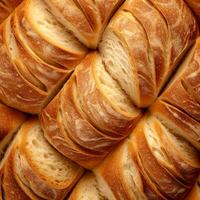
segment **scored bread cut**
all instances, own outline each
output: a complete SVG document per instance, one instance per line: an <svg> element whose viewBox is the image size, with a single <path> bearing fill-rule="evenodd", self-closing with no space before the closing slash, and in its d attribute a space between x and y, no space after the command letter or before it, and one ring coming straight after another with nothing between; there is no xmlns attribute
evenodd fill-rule
<svg viewBox="0 0 200 200"><path fill-rule="evenodd" d="M64 67L68 69L73 69L83 58L87 52L87 49L70 33L62 26L50 12L44 1L40 0L27 0L18 12L18 14L20 25L27 40L37 54L39 54L46 62L50 62L59 64Z"/></svg>
<svg viewBox="0 0 200 200"><path fill-rule="evenodd" d="M96 127L100 130L105 132L112 136L119 137L125 137L133 128L140 117L141 113L139 109L135 107L129 98L124 92L119 85L109 74L105 69L101 57L97 52L92 52L94 53L89 54L77 68L76 72L77 88L77 93L80 99L80 103L84 112L85 112L92 123Z"/></svg>
<svg viewBox="0 0 200 200"><path fill-rule="evenodd" d="M79 178L82 173L82 169L77 165L63 156L58 152L48 143L44 137L38 119L31 119L22 126L19 132L21 135L18 146L19 146L19 154L23 157L19 157L24 177L29 183L33 191L39 191L37 195L46 194L45 199L63 199ZM46 189L50 190L51 193L45 193ZM55 196L50 196L52 194ZM43 186L45 187L38 187Z"/></svg>
<svg viewBox="0 0 200 200"><path fill-rule="evenodd" d="M123 0L114 0L110 1L102 0L97 1L85 0L82 1L78 0L49 0L45 1L56 18L86 46L93 49L96 48L100 40L105 27L110 18L116 9L122 4Z"/></svg>
<svg viewBox="0 0 200 200"><path fill-rule="evenodd" d="M142 178L139 172L138 168L132 159L129 150L129 145L127 141L123 142L125 143L119 145L117 149L106 158L100 166L94 169L95 174L99 175L100 176L106 181L113 193L116 199L127 199L125 200L138 199L145 200L146 198L144 194Z"/></svg>
<svg viewBox="0 0 200 200"><path fill-rule="evenodd" d="M40 120L44 133L45 138L49 141L50 144L65 156L76 162L80 165L90 169L91 168L96 165L103 159L105 155L97 154L97 152L93 152L88 150L87 149L82 147L77 143L74 142L69 136L67 131L64 126L62 122L63 118L59 110L60 110L60 93L59 93L48 106L44 109L40 115Z"/></svg>
<svg viewBox="0 0 200 200"><path fill-rule="evenodd" d="M84 148L86 148L92 151L102 152L105 156L109 150L117 143L119 142L116 138L107 136L107 135L102 132L98 130L88 121L86 116L82 110L78 98L75 80L75 77L71 77L70 81L68 81L67 85L64 87L61 93L61 111L63 114L63 123L70 136L73 140Z"/></svg>
<svg viewBox="0 0 200 200"><path fill-rule="evenodd" d="M177 135L184 138L192 144L193 146L199 150L200 146L199 144L200 140L199 137L200 139L199 133L200 123L188 115L177 108L163 101L157 100L155 104L150 108L151 113L160 120L162 124L163 124L169 129L173 132L173 134Z"/></svg>
<svg viewBox="0 0 200 200"><path fill-rule="evenodd" d="M8 55L7 48L4 43L5 39L3 34L3 27L1 24L0 31L0 48L1 46L0 53L0 61L1 65L0 82L1 82L0 89L0 98L2 102L9 106L14 107L18 109L23 111L27 111L33 113L39 112L39 111L45 102L45 101L47 97L47 93L43 91L40 90L33 85L25 79L23 77L12 62L11 61ZM15 79L13 82L13 77L15 77Z"/></svg>
<svg viewBox="0 0 200 200"><path fill-rule="evenodd" d="M5 37L4 35L5 40L5 44L8 50L8 53L11 60L18 70L26 80L32 84L36 87L41 90L44 90L44 87L41 82L32 75L25 65L21 61L19 58L19 52L20 54L18 47L17 42L11 30L11 17L9 17L6 21L5 19L4 31Z"/></svg>
<svg viewBox="0 0 200 200"><path fill-rule="evenodd" d="M100 50L103 60L105 67L113 78L119 82L122 88L128 95L134 103L136 105L139 107L145 107L151 104L155 98L156 92L156 83L155 78L154 63L151 50L149 46L149 42L144 29L131 13L119 10L112 19L108 25L103 36L102 41L100 44Z"/></svg>
<svg viewBox="0 0 200 200"><path fill-rule="evenodd" d="M181 60L187 51L195 41L195 40L199 35L199 29L196 20L191 11L184 1L180 0L168 0L158 1L150 0L150 1L153 5L163 16L166 21L166 22L171 33L172 47L172 55L171 60L173 64L173 68L179 64ZM187 31L190 30L189 32Z"/></svg>
<svg viewBox="0 0 200 200"><path fill-rule="evenodd" d="M15 110L9 107L4 105L5 104L0 103L0 142L0 160L3 159L4 153L5 155L6 150L10 144L20 126L26 119L26 115L23 113Z"/></svg>
<svg viewBox="0 0 200 200"><path fill-rule="evenodd" d="M185 140L183 138L175 136L171 131L164 126L162 124L159 120L152 116L149 116L146 122L145 134L149 147L159 163L170 173L186 185L190 186L193 182L199 171L200 165L200 161L199 154L196 149ZM173 148L169 147L173 146Z"/></svg>
<svg viewBox="0 0 200 200"><path fill-rule="evenodd" d="M138 21L143 27L145 31L149 42L149 46L151 49L155 67L156 83L157 89L157 93L161 89L169 74L172 66L171 60L171 51L170 51L172 44L170 31L165 20L162 15L149 1L133 0L129 0L124 3L122 9L123 7L123 10L128 12L132 14ZM157 31L161 28L162 26L162 31Z"/></svg>
<svg viewBox="0 0 200 200"><path fill-rule="evenodd" d="M11 153L7 158L7 160L4 167L3 174L3 181L1 186L3 191L4 196L3 197L4 199L15 200L31 200L23 191L18 184L14 177L14 173L12 164L13 160L13 154Z"/></svg>
<svg viewBox="0 0 200 200"><path fill-rule="evenodd" d="M81 179L79 182L76 186L69 198L69 200L96 200L107 199L104 195L106 194L104 194L99 191L99 186L95 176L92 172L87 172ZM110 200L109 198L108 200Z"/></svg>

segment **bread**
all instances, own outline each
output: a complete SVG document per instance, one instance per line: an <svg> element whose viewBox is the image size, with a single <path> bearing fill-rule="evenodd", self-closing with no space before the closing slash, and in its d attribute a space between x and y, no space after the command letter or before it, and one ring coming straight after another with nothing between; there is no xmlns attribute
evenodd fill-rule
<svg viewBox="0 0 200 200"><path fill-rule="evenodd" d="M1 161L0 166L1 184L1 190L0 197L2 200L5 199L9 199L13 200L16 199L25 200L29 200L30 198L26 195L18 184L15 178L13 167L14 157L14 150L16 147L17 141L19 137L18 133L15 138L12 141L7 149L7 150L2 160Z"/></svg>
<svg viewBox="0 0 200 200"><path fill-rule="evenodd" d="M14 177L13 169L12 165L13 159L13 154L11 153L7 159L7 161L5 165L4 170L3 181L1 186L3 191L3 198L6 199L14 200L18 199L21 200L31 200L31 198L30 198L25 194L16 181Z"/></svg>
<svg viewBox="0 0 200 200"><path fill-rule="evenodd" d="M200 18L200 8L199 1L197 0L186 0L185 1L188 5L190 7L192 7L190 8L194 11L194 15L195 13L198 18L199 20Z"/></svg>
<svg viewBox="0 0 200 200"><path fill-rule="evenodd" d="M4 3L0 1L0 22L1 22L10 14L10 10Z"/></svg>
<svg viewBox="0 0 200 200"><path fill-rule="evenodd" d="M79 178L83 172L81 168L75 164L64 157L53 148L49 144L44 138L42 133L41 128L37 119L32 119L25 123L22 127L19 132L20 137L18 141L18 146L15 151L14 164L14 170L15 174L20 180L24 185L28 186L33 193L40 198L45 199L63 199L75 183ZM28 195L27 191L23 188L22 188L27 195Z"/></svg>
<svg viewBox="0 0 200 200"><path fill-rule="evenodd" d="M198 16L198 6L195 1L171 0L95 0L25 0L13 11L21 0L0 0L0 17L6 18L0 25L0 101L6 105L0 126L3 131L0 147L5 154L0 164L0 199L60 200L64 199L75 200L148 200L179 200L199 195L195 183L200 172L200 134L200 90L199 49L200 45ZM28 120L20 111L38 115L32 116ZM89 170L83 176L84 168ZM8 113L10 121L6 123Z"/></svg>
<svg viewBox="0 0 200 200"><path fill-rule="evenodd" d="M10 143L15 135L15 134L20 126L26 119L26 115L23 113L17 111L0 103L0 142L0 160L2 159L7 148Z"/></svg>
<svg viewBox="0 0 200 200"><path fill-rule="evenodd" d="M108 185L116 199L183 199L190 191L195 179L199 173L200 165L199 152L195 149L187 142L179 137L175 137L172 132L169 131L162 126L161 122L150 114L144 117L138 124L131 135L129 139L125 141L112 152L94 171L96 175L100 180L103 179ZM166 142L170 140L171 142L169 147ZM171 146L175 147L170 149ZM74 194L72 193L72 198Z"/></svg>
<svg viewBox="0 0 200 200"><path fill-rule="evenodd" d="M199 176L191 192L187 197L186 200L198 200L200 197L200 188L199 183L200 179Z"/></svg>
<svg viewBox="0 0 200 200"><path fill-rule="evenodd" d="M67 131L62 123L63 119L60 112L59 113L60 101L60 95L58 95L51 103L51 105L48 105L42 112L40 116L40 120L42 127L44 131L44 135L45 137L50 143L52 145L60 152L67 157L78 163L78 164L87 168L91 168L99 163L105 156L105 152L98 155L97 156L97 152L93 152L88 150L87 149L82 147L78 144L73 141L69 136Z"/></svg>
<svg viewBox="0 0 200 200"><path fill-rule="evenodd" d="M91 166L89 166L89 161L85 164L81 162L88 157L83 158L76 156L72 156L72 146L68 151L64 152L62 147L59 147L58 142L55 140L56 128L52 131L49 127L51 123L47 121L53 117L52 122L52 126L61 127L57 129L57 134L63 138L59 143L72 143L71 145L79 146L84 149L95 159L95 163L99 163L114 146L130 133L141 116L141 112L137 108L132 105L130 100L119 86L117 82L106 72L100 56L97 52L90 53L77 68L74 76L72 76L58 95L41 113L41 122L45 132L45 135L51 143L56 147L58 151L62 151L65 155L71 159L85 167L95 167L90 158Z"/></svg>
<svg viewBox="0 0 200 200"><path fill-rule="evenodd" d="M40 0L31 0L29 1L25 1L24 5L18 12L19 22L24 34L32 48L47 62L56 63L61 65L68 69L72 68L73 69L80 61L86 54L87 50L80 42L62 26L50 12L44 2ZM43 10L43 12L40 11Z"/></svg>
<svg viewBox="0 0 200 200"><path fill-rule="evenodd" d="M15 12L12 17L11 24L12 30L16 40L18 48L19 54L18 53L19 59L34 76L42 85L43 89L49 91L49 92L53 91L54 93L54 89L59 85L57 81L59 80L62 83L72 72L72 70L62 69L62 68L51 65L43 61L40 57L36 55L27 43L22 34L19 25L16 12Z"/></svg>
<svg viewBox="0 0 200 200"><path fill-rule="evenodd" d="M140 107L147 107L152 104L160 90L187 50L193 43L198 34L198 28L194 18L188 8L183 1L170 1L169 5L166 0L165 6L158 2L152 1L152 2L136 0L130 0L125 2L120 10L115 15L107 27L100 45L100 51L103 57L103 61L105 62L106 68L113 77L118 80L121 86L131 98L135 104ZM169 17L171 12L173 12L173 16L177 16L176 19ZM162 31L158 33L159 27L162 27ZM193 32L188 33L188 29ZM184 20L188 21L186 24ZM175 20L177 23L173 24Z"/></svg>
<svg viewBox="0 0 200 200"><path fill-rule="evenodd" d="M200 111L199 106L199 94L198 90L199 84L199 60L198 56L199 46L199 38L188 53L181 65L162 93L149 109L143 118L139 121L129 137L114 149L98 166L93 169L98 184L97 185L100 194L109 194L108 199L162 199L185 199L191 190L198 176L200 170L199 141L199 115ZM78 184L72 193L70 198L77 199L85 192L80 190L85 188ZM87 177L83 177L80 183L87 181ZM194 186L194 193L198 190ZM190 195L194 198L193 191ZM92 187L92 183L87 187Z"/></svg>
<svg viewBox="0 0 200 200"><path fill-rule="evenodd" d="M23 111L31 113L39 113L40 111L50 100L57 92L72 72L74 68L83 58L87 52L87 48L82 45L79 41L62 26L48 10L48 9L43 1L34 0L34 1L27 2L22 3L2 25L3 38L2 42L5 47L7 56L3 56L3 49L1 56L2 57L1 62L3 62L2 71L4 66L4 73L8 73L11 75L18 77L15 83L11 81L11 76L7 77L2 74L1 81L6 82L6 85L2 84L2 91L1 100L8 105ZM28 92L26 98L21 90ZM10 88L6 92L4 87L8 87L9 84ZM16 84L20 86L16 88L11 85ZM11 67L6 67L6 72L5 69L6 64ZM45 10L45 12L41 12L41 10ZM40 18L36 19L40 14Z"/></svg>
<svg viewBox="0 0 200 200"><path fill-rule="evenodd" d="M62 24L69 30L85 45L90 48L96 48L106 25L112 15L117 8L122 4L123 0L117 0L109 1L101 0L96 2L92 1L68 0L48 0L45 1L51 10L51 11Z"/></svg>

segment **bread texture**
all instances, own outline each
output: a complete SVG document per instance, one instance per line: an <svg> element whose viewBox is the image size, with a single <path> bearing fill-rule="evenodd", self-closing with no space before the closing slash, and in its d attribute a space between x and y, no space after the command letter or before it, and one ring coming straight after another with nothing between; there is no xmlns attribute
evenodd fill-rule
<svg viewBox="0 0 200 200"><path fill-rule="evenodd" d="M119 0L105 1L106 0L95 1L65 0L64 1L58 0L50 0L45 1L51 10L51 11L62 24L69 30L85 45L90 48L96 48L107 23L114 12L118 7L122 4L123 0ZM69 6L64 6L67 4Z"/></svg>
<svg viewBox="0 0 200 200"><path fill-rule="evenodd" d="M54 199L59 200L64 198L72 187L82 174L83 170L78 166L63 156L52 147L50 145L45 139L42 132L41 128L37 119L32 119L25 123L24 123L19 132L20 136L18 142L18 146L15 151L14 166L15 175L18 177L17 180L22 182L27 187L38 197L44 199ZM22 188L27 195L29 195L26 189Z"/></svg>
<svg viewBox="0 0 200 200"><path fill-rule="evenodd" d="M194 12L195 16L196 15L199 20L200 20L200 8L199 1L197 0L185 0L185 1L188 5Z"/></svg>
<svg viewBox="0 0 200 200"><path fill-rule="evenodd" d="M199 176L191 192L187 197L186 200L198 200L200 197L200 188L199 183L200 179Z"/></svg>
<svg viewBox="0 0 200 200"><path fill-rule="evenodd" d="M198 177L200 173L200 57L199 9L200 3L194 0L24 0L0 0L0 188L0 200L68 200L173 200L194 199L199 197Z"/></svg>
<svg viewBox="0 0 200 200"><path fill-rule="evenodd" d="M87 168L93 167L103 159L113 147L129 134L141 116L141 112L131 102L131 101L113 78L108 74L103 65L101 57L97 52L94 52L89 54L77 68L74 74L54 100L45 108L41 114L41 122L47 139L61 152L66 156L78 163ZM80 155L72 154L75 149ZM65 149L58 144L65 143ZM51 123L54 129L49 129ZM59 133L59 137L54 136ZM85 157L80 157L81 153ZM86 161L90 157L90 162ZM61 140L58 142L58 138Z"/></svg>
<svg viewBox="0 0 200 200"><path fill-rule="evenodd" d="M7 16L8 17L11 12L23 1L21 0L1 0L0 3L0 23L3 22L4 18L5 20Z"/></svg>
<svg viewBox="0 0 200 200"><path fill-rule="evenodd" d="M2 159L7 148L11 142L15 135L17 131L21 125L26 119L26 115L25 114L15 110L0 103L0 122L1 120L0 127L0 159Z"/></svg>

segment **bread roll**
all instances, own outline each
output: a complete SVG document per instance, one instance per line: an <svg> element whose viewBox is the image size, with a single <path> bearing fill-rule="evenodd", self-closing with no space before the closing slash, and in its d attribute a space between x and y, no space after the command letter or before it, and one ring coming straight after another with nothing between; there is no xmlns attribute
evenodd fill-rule
<svg viewBox="0 0 200 200"><path fill-rule="evenodd" d="M41 123L47 138L56 149L72 160L87 168L93 167L103 159L113 147L129 134L141 116L141 112L131 102L131 101L117 83L106 71L102 62L101 56L96 52L94 52L89 54L77 68L74 74L54 100L41 112ZM75 149L80 155L76 155L74 151ZM51 126L55 128L50 129ZM89 163L87 160L90 158Z"/></svg>
<svg viewBox="0 0 200 200"><path fill-rule="evenodd" d="M120 84L137 106L142 107L147 107L152 104L162 87L185 54L194 42L199 33L197 24L194 17L185 3L181 0L160 1L153 1L127 0L111 20L106 29L99 47L104 62L108 71Z"/></svg>

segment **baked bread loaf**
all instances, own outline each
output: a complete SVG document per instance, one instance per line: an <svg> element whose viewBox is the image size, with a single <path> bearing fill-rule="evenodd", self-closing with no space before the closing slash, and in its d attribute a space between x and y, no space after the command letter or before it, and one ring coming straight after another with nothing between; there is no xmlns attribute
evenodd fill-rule
<svg viewBox="0 0 200 200"><path fill-rule="evenodd" d="M13 0L0 0L0 17L6 18L0 25L0 99L6 106L0 104L0 133L2 129L2 142L0 142L0 150L5 151L6 147L10 144L0 164L0 199L5 200L45 200L60 200L64 199L75 200L145 200L149 199L180 200L187 198L198 198L198 188L195 183L200 172L200 70L200 45L198 16L199 2L190 0L95 0L25 0L8 16L8 14L21 2ZM33 116L25 122L27 116L19 111L39 115L39 119ZM92 170L83 175L84 168ZM10 142L16 132L18 132L14 140Z"/></svg>

